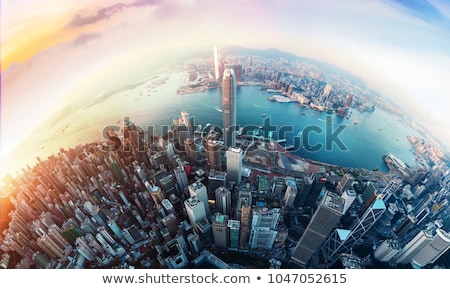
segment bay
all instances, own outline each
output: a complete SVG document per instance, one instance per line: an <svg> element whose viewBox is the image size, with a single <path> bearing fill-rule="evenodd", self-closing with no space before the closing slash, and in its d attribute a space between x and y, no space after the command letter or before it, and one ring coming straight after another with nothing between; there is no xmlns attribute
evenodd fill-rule
<svg viewBox="0 0 450 289"><path fill-rule="evenodd" d="M347 118L298 106L296 102L286 103L272 102L267 99L271 94L259 89L259 86L237 86L237 125L241 127L270 127L274 139L282 138L286 139L286 145L295 145L296 149L291 152L297 156L321 162L347 167L372 169L376 168L381 171L389 171L382 158L385 155L391 153L408 164L414 166L415 160L410 144L407 139L408 135L418 136L417 132L394 118L388 113L380 109L376 109L372 112L360 112L355 109L351 109L351 117ZM154 113L140 118L143 123L154 126L155 133L160 133L164 130L164 126L171 125L173 118L179 116L181 111L187 111L194 119L194 123L203 127L209 123L221 127L222 122L221 103L221 88L216 88L189 94L173 96L173 89L169 84L167 94L161 91L157 100L152 103ZM304 146L305 136L301 132L309 131L308 144ZM316 151L310 151L317 145L322 147ZM327 148L327 139L336 140L329 142ZM295 138L300 132L301 138Z"/></svg>

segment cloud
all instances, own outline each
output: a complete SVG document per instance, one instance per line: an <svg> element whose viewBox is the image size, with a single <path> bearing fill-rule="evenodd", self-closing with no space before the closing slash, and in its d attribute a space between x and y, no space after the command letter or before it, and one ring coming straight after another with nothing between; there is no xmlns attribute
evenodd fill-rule
<svg viewBox="0 0 450 289"><path fill-rule="evenodd" d="M72 44L76 47L77 46L81 46L88 42L98 38L102 35L99 33L83 33L85 34L80 34L77 38L73 40Z"/></svg>
<svg viewBox="0 0 450 289"><path fill-rule="evenodd" d="M450 20L448 16L438 7L432 3L428 1L424 0L390 0L394 3L400 6L405 8L410 14L419 19L427 23L438 25L445 29L450 29Z"/></svg>
<svg viewBox="0 0 450 289"><path fill-rule="evenodd" d="M114 15L123 11L126 9L140 7L150 6L154 6L161 3L161 0L137 0L131 3L118 3L88 12L87 10L77 13L69 23L68 26L70 28L74 28L94 24L101 21L106 20L110 18Z"/></svg>

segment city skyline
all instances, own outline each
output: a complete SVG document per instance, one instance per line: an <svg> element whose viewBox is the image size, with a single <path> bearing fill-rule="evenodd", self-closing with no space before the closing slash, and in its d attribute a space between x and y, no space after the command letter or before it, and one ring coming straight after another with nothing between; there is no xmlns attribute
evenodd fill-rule
<svg viewBox="0 0 450 289"><path fill-rule="evenodd" d="M131 73L130 77L123 79L122 69L129 63L138 63L141 56L152 51L155 59L146 59L156 66L156 59L171 52L195 51L202 47L224 47L231 44L262 48L279 48L299 56L309 57L332 63L362 78L382 95L398 103L421 124L442 141L448 143L449 129L447 89L445 82L449 77L449 4L443 1L421 1L410 3L399 1L349 1L337 3L310 1L249 2L217 3L197 1L168 3L157 1L127 1L117 2L97 1L95 6L90 6L88 1L77 1L28 3L20 1L2 1L2 161L15 152L17 146L33 134L38 126L69 105L99 97L111 87L116 90L139 77L137 73ZM223 16L225 11L240 16L239 29L232 29L234 21ZM209 29L204 29L206 23L211 24ZM61 146L55 142L55 151Z"/></svg>
<svg viewBox="0 0 450 289"><path fill-rule="evenodd" d="M157 132L152 125L146 131L134 122L139 110L109 126L103 128L104 139L60 149L58 154L42 160L16 178L9 175L3 179L9 198L2 198L3 213L0 224L3 231L0 247L2 268L156 268L172 269L213 267L218 268L253 268L252 261L259 268L383 268L388 266L392 268L447 268L450 239L448 232L450 218L449 201L450 172L445 154L411 131L414 124L400 111L401 121L395 118L396 107L339 75L326 73L303 59L283 60L287 54L278 53L279 60L256 55L226 55L219 67L225 68L222 81L214 76L214 66L209 57L187 60L182 71L177 65L135 88L137 98L126 97L131 90L122 91L124 103L115 97L106 98L89 108L95 116L111 106L143 106L139 99L150 100L155 110L162 110L159 124L166 128ZM305 158L295 150L296 146L285 144L283 131L294 128L283 124L294 118L307 125L296 135L303 141L303 153L314 150L308 139L310 129L321 131L316 121L322 121L328 133L329 148L321 152L337 154L346 146L333 151L332 142L340 147L339 128L332 132L331 125L336 120L342 129L350 125L350 139L359 134L376 135L368 123L380 117L380 109L387 138L377 138L383 152L392 150L386 146L394 131L403 135L415 157L415 166L411 166L391 153L382 156L387 171L355 166L347 167ZM237 67L241 109L263 107L265 111L283 120L279 130L263 112L264 126L245 125L237 131L235 140L228 144L226 130L216 126L215 121L222 119L225 127L237 122L226 118L232 109L226 106L236 76L230 66ZM157 100L151 94L166 91L171 95L181 75L185 79L172 102L161 96L168 110L158 109ZM427 229L433 238L429 245L424 243L410 251L418 231ZM210 121L205 127L197 126L191 110L209 115L201 121ZM401 129L389 130L398 124L409 125L408 135ZM221 107L205 103L213 97ZM410 259L405 265L402 254L407 251ZM394 143L397 151L402 146L398 137ZM297 102L292 104L279 104L275 102ZM87 122L81 129L90 129Z"/></svg>

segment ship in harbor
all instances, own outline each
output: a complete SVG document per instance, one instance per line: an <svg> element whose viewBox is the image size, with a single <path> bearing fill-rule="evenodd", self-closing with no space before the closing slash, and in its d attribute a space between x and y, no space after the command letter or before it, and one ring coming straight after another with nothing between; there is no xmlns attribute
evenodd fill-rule
<svg viewBox="0 0 450 289"><path fill-rule="evenodd" d="M269 97L268 96L268 100L276 102L280 102L284 103L289 102L295 102L296 100L291 98L285 97L286 96L275 94L277 95L273 95Z"/></svg>

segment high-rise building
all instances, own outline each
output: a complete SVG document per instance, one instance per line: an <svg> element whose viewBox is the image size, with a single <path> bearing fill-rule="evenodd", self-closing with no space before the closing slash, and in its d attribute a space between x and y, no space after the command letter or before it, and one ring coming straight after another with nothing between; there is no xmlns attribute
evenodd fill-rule
<svg viewBox="0 0 450 289"><path fill-rule="evenodd" d="M350 253L353 246L359 242L364 237L383 214L386 209L384 202L380 199L376 199L372 204L354 223L349 230L341 229L335 229L325 243L323 252L324 252L326 262L334 263L339 258L341 254Z"/></svg>
<svg viewBox="0 0 450 289"><path fill-rule="evenodd" d="M198 231L197 226L196 226L199 221L206 218L206 214L205 207L202 201L195 197L186 199L185 202L185 207L190 223L192 227L197 233Z"/></svg>
<svg viewBox="0 0 450 289"><path fill-rule="evenodd" d="M274 244L274 248L278 248L284 246L288 237L288 228L284 225L280 226L279 226L277 230L277 235Z"/></svg>
<svg viewBox="0 0 450 289"><path fill-rule="evenodd" d="M401 263L402 264L406 264L410 263L414 256L428 245L434 238L433 234L431 230L422 230L397 253L393 261L397 264Z"/></svg>
<svg viewBox="0 0 450 289"><path fill-rule="evenodd" d="M176 194L172 194L169 196L169 200L173 207L174 211L174 213L179 221L183 220L185 217L184 210L184 206L182 200L175 195Z"/></svg>
<svg viewBox="0 0 450 289"><path fill-rule="evenodd" d="M217 46L214 46L214 65L215 79L218 80L220 79L219 61L219 58Z"/></svg>
<svg viewBox="0 0 450 289"><path fill-rule="evenodd" d="M176 217L173 213L168 214L168 215L161 219L162 224L166 227L171 237L175 237L175 236L177 233L178 229L178 225L179 223Z"/></svg>
<svg viewBox="0 0 450 289"><path fill-rule="evenodd" d="M400 247L399 242L395 239L386 239L375 249L374 254L374 258L379 261L382 262L388 262L400 251Z"/></svg>
<svg viewBox="0 0 450 289"><path fill-rule="evenodd" d="M314 173L312 173L308 176L305 176L299 188L294 204L295 207L303 207L307 205L307 200L310 193L314 185L315 177Z"/></svg>
<svg viewBox="0 0 450 289"><path fill-rule="evenodd" d="M338 183L336 188L338 193L341 195L342 195L344 191L350 188L354 180L354 179L350 174L346 173Z"/></svg>
<svg viewBox="0 0 450 289"><path fill-rule="evenodd" d="M161 205L165 213L165 215L174 214L174 215L176 214L175 209L173 205L170 201L169 199L163 199L163 202L162 200Z"/></svg>
<svg viewBox="0 0 450 289"><path fill-rule="evenodd" d="M250 234L249 239L249 248L267 249L271 249L275 241L277 234L278 234L277 229L281 216L280 210L277 208L269 209L265 207L257 207L252 210L252 217Z"/></svg>
<svg viewBox="0 0 450 289"><path fill-rule="evenodd" d="M191 198L196 196L199 200L203 202L205 208L205 212L207 217L210 215L210 211L209 200L207 190L205 185L200 181L197 181L188 186L189 193Z"/></svg>
<svg viewBox="0 0 450 289"><path fill-rule="evenodd" d="M205 242L209 244L214 242L214 239L212 230L212 226L211 224L206 217L197 222L197 226L195 230L202 238Z"/></svg>
<svg viewBox="0 0 450 289"><path fill-rule="evenodd" d="M351 103L353 98L353 94L349 93L347 96L344 106L344 109L348 109Z"/></svg>
<svg viewBox="0 0 450 289"><path fill-rule="evenodd" d="M251 226L253 230L253 228L262 227L266 227L272 229L276 229L280 220L281 215L280 211L281 210L277 208L269 209L266 207L257 207L252 210L252 219Z"/></svg>
<svg viewBox="0 0 450 289"><path fill-rule="evenodd" d="M301 266L305 267L311 258L319 249L328 236L339 223L344 211L345 200L338 195L332 192L326 191L324 197L310 221L305 231L298 242L292 254L291 260Z"/></svg>
<svg viewBox="0 0 450 289"><path fill-rule="evenodd" d="M224 72L222 82L222 97L223 133L224 143L225 147L236 147L236 94L236 79L235 74L233 69L227 68Z"/></svg>
<svg viewBox="0 0 450 289"><path fill-rule="evenodd" d="M212 226L215 246L222 249L228 249L229 243L229 233L228 222L229 218L227 215L217 214L217 215L212 223Z"/></svg>
<svg viewBox="0 0 450 289"><path fill-rule="evenodd" d="M201 254L199 253L203 250L203 246L200 239L199 235L194 233L192 233L187 236L187 240L189 244L191 249L196 254Z"/></svg>
<svg viewBox="0 0 450 289"><path fill-rule="evenodd" d="M276 238L277 236L277 230L272 230L266 227L262 227L254 229L252 228L250 232L249 243L249 247L253 249L272 249Z"/></svg>
<svg viewBox="0 0 450 289"><path fill-rule="evenodd" d="M353 203L354 201L357 197L357 193L352 189L346 189L341 196L345 201L344 210L344 215Z"/></svg>
<svg viewBox="0 0 450 289"><path fill-rule="evenodd" d="M198 160L198 156L196 147L195 140L192 138L187 138L184 142L184 147L186 155L186 160L190 162L190 163L194 163Z"/></svg>
<svg viewBox="0 0 450 289"><path fill-rule="evenodd" d="M239 237L240 239L240 221L236 220L228 220L229 238L229 250L237 251L239 248L240 242Z"/></svg>
<svg viewBox="0 0 450 289"><path fill-rule="evenodd" d="M450 247L450 234L442 229L437 229L433 240L423 249L417 254L412 258L411 264L415 267L423 267L429 264L436 262Z"/></svg>
<svg viewBox="0 0 450 289"><path fill-rule="evenodd" d="M178 187L182 193L183 192L189 184L188 178L184 167L183 165L179 165L174 171L175 176L177 181Z"/></svg>
<svg viewBox="0 0 450 289"><path fill-rule="evenodd" d="M140 152L144 152L144 135L145 133L141 126L137 126L128 118L130 117L124 117L123 123L124 127L124 142L130 143L132 147L135 151Z"/></svg>
<svg viewBox="0 0 450 289"><path fill-rule="evenodd" d="M208 192L215 193L215 190L220 187L223 186L225 187L226 185L226 179L227 173L222 171L217 171L213 169L209 171L208 182Z"/></svg>
<svg viewBox="0 0 450 289"><path fill-rule="evenodd" d="M245 206L245 205L241 207L240 216L240 226L241 224L240 233L240 244L239 246L240 250L244 250L248 249L248 245L249 233L251 222L251 207L249 206Z"/></svg>
<svg viewBox="0 0 450 289"><path fill-rule="evenodd" d="M282 203L284 207L291 207L294 205L294 201L297 195L297 186L294 178L286 178L285 182L286 184L286 190L283 198Z"/></svg>
<svg viewBox="0 0 450 289"><path fill-rule="evenodd" d="M296 86L293 84L289 84L287 91L287 96L291 96L294 91L295 88L296 90Z"/></svg>
<svg viewBox="0 0 450 289"><path fill-rule="evenodd" d="M248 191L240 191L238 195L238 197L236 207L236 219L241 219L241 214L242 208L243 206L247 206L251 207L252 205L252 193Z"/></svg>
<svg viewBox="0 0 450 289"><path fill-rule="evenodd" d="M280 196L281 197L283 193L285 184L286 183L284 179L280 177L274 177L273 180L272 191L272 195L276 196Z"/></svg>
<svg viewBox="0 0 450 289"><path fill-rule="evenodd" d="M397 238L402 239L406 236L407 232L408 233L414 228L417 221L414 215L412 214L408 214L393 231L397 237Z"/></svg>
<svg viewBox="0 0 450 289"><path fill-rule="evenodd" d="M158 186L154 186L152 187L151 196L155 204L160 204L163 200L164 199L164 195L160 187Z"/></svg>
<svg viewBox="0 0 450 289"><path fill-rule="evenodd" d="M332 89L332 85L329 83L327 83L320 98L320 103L325 103L328 99Z"/></svg>
<svg viewBox="0 0 450 289"><path fill-rule="evenodd" d="M216 210L221 214L231 216L231 193L226 187L222 186L215 190L215 202Z"/></svg>
<svg viewBox="0 0 450 289"><path fill-rule="evenodd" d="M369 182L361 195L361 197L363 204L360 210L359 214L362 215L366 210L374 201L377 197L377 190L373 183L371 182Z"/></svg>
<svg viewBox="0 0 450 289"><path fill-rule="evenodd" d="M182 111L180 117L173 119L175 137L179 142L180 146L183 146L185 141L187 138L191 138L193 135L193 118L191 117L190 116L188 112L184 111Z"/></svg>
<svg viewBox="0 0 450 289"><path fill-rule="evenodd" d="M178 189L176 184L177 184L174 174L171 173L159 179L159 183L163 192L164 198L168 198L171 194L178 194Z"/></svg>
<svg viewBox="0 0 450 289"><path fill-rule="evenodd" d="M236 76L236 80L237 82L241 82L242 74L242 69L243 71L242 65L238 64L235 64L233 68L234 71Z"/></svg>
<svg viewBox="0 0 450 289"><path fill-rule="evenodd" d="M243 152L241 148L229 147L227 151L226 150L227 170L227 182L229 187L231 187L232 182L233 183L238 186L240 183L242 175L242 166Z"/></svg>
<svg viewBox="0 0 450 289"><path fill-rule="evenodd" d="M222 169L222 154L221 147L220 143L210 140L208 140L204 142L204 146L206 154L207 162L210 169L215 169L213 170L221 171Z"/></svg>
<svg viewBox="0 0 450 289"><path fill-rule="evenodd" d="M388 202L390 198L401 186L402 185L402 181L399 179L393 179L395 180L391 180L388 184L382 191L380 194L380 195L386 203Z"/></svg>

